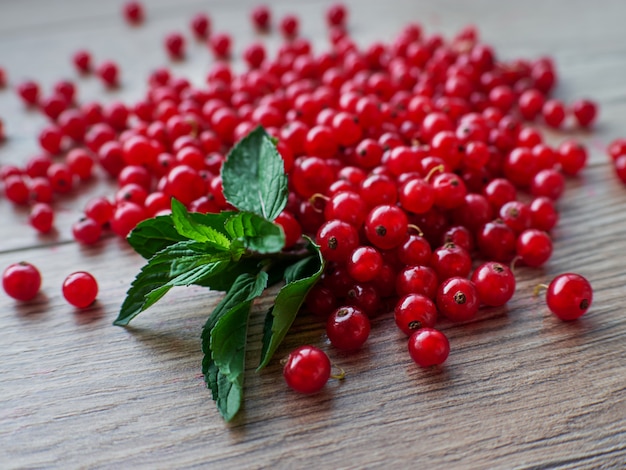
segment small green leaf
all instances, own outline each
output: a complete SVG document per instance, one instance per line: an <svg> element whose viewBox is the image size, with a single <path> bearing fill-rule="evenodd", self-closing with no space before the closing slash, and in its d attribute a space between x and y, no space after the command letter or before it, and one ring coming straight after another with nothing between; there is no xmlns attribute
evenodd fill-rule
<svg viewBox="0 0 626 470"><path fill-rule="evenodd" d="M231 374L238 367L228 365L228 356L234 354L232 350L225 345L235 345L235 353L239 344L239 341L221 343L219 339L213 339L216 335L213 330L222 318L231 315L235 325L239 323L235 321L247 310L249 312L253 300L262 294L267 284L268 277L266 272L260 271L256 275L248 273L240 274L232 284L227 293L213 311L203 327L202 336L202 349L204 356L202 364L202 369L207 386L211 389L213 398L217 403L220 411L226 420L232 418L241 405L242 390L237 387L238 379L237 374ZM224 324L223 328L230 330L233 324L229 321ZM217 363L214 358L218 359Z"/></svg>
<svg viewBox="0 0 626 470"><path fill-rule="evenodd" d="M143 311L153 305L169 291L172 287L181 286L188 286L193 284L197 284L210 277L214 276L222 271L230 262L227 260L223 260L199 265L194 268L187 270L172 278L165 284L151 291L145 295L145 301L141 309ZM169 276L172 276L171 271Z"/></svg>
<svg viewBox="0 0 626 470"><path fill-rule="evenodd" d="M249 314L251 309L251 300L240 304L231 309L219 319L210 334L210 345L213 361L217 370L217 407L225 420L230 421L240 409L243 399L243 386L245 366L245 352Z"/></svg>
<svg viewBox="0 0 626 470"><path fill-rule="evenodd" d="M187 239L176 230L171 215L164 215L143 221L137 225L127 238L131 246L143 257L148 259L168 246Z"/></svg>
<svg viewBox="0 0 626 470"><path fill-rule="evenodd" d="M230 246L230 240L224 233L224 223L226 219L222 214L205 214L202 218L202 222L196 221L181 202L173 198L172 201L172 219L175 227L179 234L187 238L206 243L217 249L227 251Z"/></svg>
<svg viewBox="0 0 626 470"><path fill-rule="evenodd" d="M232 243L231 249L241 250L243 248L251 250L261 254L276 253L280 252L284 246L285 242L285 237L282 228L276 224L272 223L253 213L249 212L239 212L229 218L225 224L225 229L228 235L235 239Z"/></svg>
<svg viewBox="0 0 626 470"><path fill-rule="evenodd" d="M190 240L186 240L167 246L152 257L136 277L127 293L119 314L113 324L122 326L128 324L134 317L153 304L169 290L168 283L180 276L180 282L194 284L206 281L210 273L200 270L196 272L194 277L186 277L184 273L171 269L182 260L202 260L205 266L215 261L224 262L220 257L216 257L206 253L206 245ZM189 285L187 284L174 284L178 285ZM157 292L150 296L153 291Z"/></svg>
<svg viewBox="0 0 626 470"><path fill-rule="evenodd" d="M275 300L274 306L268 311L265 322L260 363L257 370L261 369L266 366L289 330L297 314L309 291L321 276L324 268L324 261L318 247L310 242L310 248L315 251L313 255L302 260L286 270L285 275L287 283L279 292Z"/></svg>
<svg viewBox="0 0 626 470"><path fill-rule="evenodd" d="M287 202L288 188L283 161L270 137L260 125L235 145L228 155L223 165L221 173L224 195L228 202L240 210L252 212L270 221L274 220L284 208Z"/></svg>

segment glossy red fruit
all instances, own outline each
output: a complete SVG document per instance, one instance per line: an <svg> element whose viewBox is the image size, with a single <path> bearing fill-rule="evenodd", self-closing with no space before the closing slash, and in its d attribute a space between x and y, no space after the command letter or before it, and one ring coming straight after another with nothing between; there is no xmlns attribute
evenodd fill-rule
<svg viewBox="0 0 626 470"><path fill-rule="evenodd" d="M36 297L41 286L41 275L37 268L31 264L26 262L20 262L9 266L4 270L2 278L3 288L8 295L13 298L20 301L30 301Z"/></svg>
<svg viewBox="0 0 626 470"><path fill-rule="evenodd" d="M89 273L83 271L79 271L71 274L66 278L62 286L62 292L65 299L72 305L78 308L85 308L94 303L98 293L98 285L96 279Z"/></svg>
<svg viewBox="0 0 626 470"><path fill-rule="evenodd" d="M436 299L436 304L441 314L454 321L466 321L474 318L478 310L480 302L477 290L473 282L467 279L458 277L453 277L445 281L439 286Z"/></svg>
<svg viewBox="0 0 626 470"><path fill-rule="evenodd" d="M48 233L52 230L54 219L54 212L52 208L49 204L40 202L35 204L31 209L29 220L30 224L40 233Z"/></svg>
<svg viewBox="0 0 626 470"><path fill-rule="evenodd" d="M481 303L488 306L495 307L501 306L507 303L512 297L515 291L516 283L515 278L510 268L503 264L495 262L487 262L477 267L471 276L471 280L474 284Z"/></svg>
<svg viewBox="0 0 626 470"><path fill-rule="evenodd" d="M526 265L532 267L539 267L546 263L552 255L552 241L549 235L543 231L535 229L529 229L522 232L518 237L516 244L516 250L517 254Z"/></svg>
<svg viewBox="0 0 626 470"><path fill-rule="evenodd" d="M550 283L547 289L546 296L546 301L549 308L556 316L563 320L574 320L580 317L586 313L591 305L593 297L593 293L592 288L588 280L579 274L571 273L567 273L556 276Z"/></svg>
<svg viewBox="0 0 626 470"><path fill-rule="evenodd" d="M438 312L434 302L429 298L419 294L408 294L399 299L394 309L394 320L399 329L409 336L415 331L421 328L434 327L437 320Z"/></svg>
<svg viewBox="0 0 626 470"><path fill-rule="evenodd" d="M331 371L331 364L327 355L320 349L310 345L306 345L298 348L291 352L288 357L283 369L283 376L288 386L294 390L301 393L308 394L319 392L327 382L330 377Z"/></svg>
<svg viewBox="0 0 626 470"><path fill-rule="evenodd" d="M364 344L368 337L371 329L368 316L359 308L352 306L342 306L337 309L329 316L326 326L326 332L331 344L337 348L343 350L355 350L359 348Z"/></svg>
<svg viewBox="0 0 626 470"><path fill-rule="evenodd" d="M446 336L438 330L430 328L423 328L414 332L409 339L408 346L409 353L414 362L421 367L428 367L443 364L448 357L450 350L449 342Z"/></svg>

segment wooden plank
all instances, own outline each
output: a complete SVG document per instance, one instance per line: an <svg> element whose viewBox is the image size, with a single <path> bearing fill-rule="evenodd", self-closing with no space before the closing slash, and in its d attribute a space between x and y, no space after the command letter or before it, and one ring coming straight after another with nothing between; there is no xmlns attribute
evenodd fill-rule
<svg viewBox="0 0 626 470"><path fill-rule="evenodd" d="M622 209L626 193L613 175L603 148L609 140L622 134L626 115L624 3L619 1L476 2L388 0L384 2L350 2L351 29L360 44L391 37L409 20L423 21L427 31L450 34L467 23L474 23L502 57L554 55L561 72L559 95L570 101L583 95L599 99L603 116L595 133L577 136L589 144L592 164L578 180L569 182L555 239L554 259L542 270L519 268L517 294L505 309L484 310L476 320L465 325L441 324L453 347L446 366L436 370L419 370L406 354L406 339L396 330L389 312L376 318L366 347L355 354L339 353L331 347L318 320L302 314L267 370L255 374L264 311L270 306L271 294L255 305L246 373L245 410L229 425L222 423L201 377L200 328L220 296L199 288L177 289L126 329L111 326L126 290L143 261L121 242L110 237L91 249L73 244L67 224L78 217L84 201L95 192L111 190L102 180L61 203L58 237L40 239L27 230L24 213L0 199L0 267L25 259L39 266L44 277L42 293L33 304L20 305L0 295L0 468L187 467L264 468L298 468L312 465L330 468L390 468L419 464L448 468L620 468L626 461L626 324L623 308L626 213ZM125 85L117 92L105 94L95 78L79 78L81 100L134 101L145 91L144 81L151 68L167 63L160 43L166 31L185 28L192 12L207 8L216 18L216 29L235 31L238 51L254 38L246 14L255 2L147 2L151 19L143 28L129 29L119 18L119 2L22 0L17 2L0 1L0 65L6 67L13 85L25 77L36 77L48 88L59 78L75 77L68 59L79 43L92 49L99 60L110 57L120 60ZM344 381L333 381L317 396L299 396L283 386L278 359L305 342L320 345L348 374ZM590 312L578 322L563 323L550 316L541 298L532 297L533 286L565 271L577 271L591 279L596 295ZM22 108L11 89L0 91L0 117L6 121L9 140L0 147L0 164L22 161L37 150L35 136L45 121ZM78 314L61 298L60 287L65 275L82 268L95 274L102 288L97 305ZM321 10L328 2L271 2L277 16L291 10L302 15L304 32L320 50L325 45ZM212 60L202 44L192 43L188 60L172 67L200 84ZM567 136L550 132L547 137L554 144ZM262 39L275 48L279 42L275 36Z"/></svg>

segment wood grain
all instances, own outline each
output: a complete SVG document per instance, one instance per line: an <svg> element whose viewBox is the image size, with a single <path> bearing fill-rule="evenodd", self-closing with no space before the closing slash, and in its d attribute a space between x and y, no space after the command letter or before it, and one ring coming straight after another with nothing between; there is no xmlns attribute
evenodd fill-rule
<svg viewBox="0 0 626 470"><path fill-rule="evenodd" d="M574 135L589 144L591 165L578 180L569 181L555 237L555 256L543 270L519 268L517 294L505 309L488 309L467 325L442 323L453 349L446 366L432 371L417 368L406 353L406 340L397 332L389 313L376 318L366 347L354 355L339 353L330 346L320 323L306 314L299 318L276 357L303 343L319 344L348 374L344 381L332 381L319 396L298 396L283 386L278 359L260 374L255 373L263 316L272 299L270 294L255 305L247 366L245 410L228 426L221 421L201 376L200 328L220 296L198 288L177 289L125 329L111 326L125 292L143 261L122 242L110 237L89 250L72 243L69 228L87 198L112 190L103 180L60 202L59 234L39 238L26 228L25 213L0 200L0 267L24 259L38 265L44 277L42 293L33 304L19 305L0 295L0 468L305 468L395 468L418 465L439 468L621 468L626 464L626 323L624 314L626 190L615 180L603 149L608 141L623 134L626 121L626 53L625 4L619 0L498 2L491 0L465 1L350 1L350 28L359 44L390 39L408 20L421 21L429 32L451 33L473 22L502 57L552 55L562 75L557 94L568 101L587 95L600 101L602 116L595 132L583 135L547 133L550 143ZM104 92L94 77L79 78L81 100L132 101L141 97L149 71L167 62L160 44L165 32L185 29L192 13L205 9L213 15L216 31L236 31L236 51L254 38L246 16L254 2L146 1L149 21L140 28L128 28L118 15L121 2L20 0L0 0L0 64L8 71L12 87L25 77L36 77L49 90L56 79L76 78L68 60L79 44L90 48L98 59L115 58L122 65L123 85L116 93ZM596 293L591 311L579 321L565 324L550 316L542 300L532 296L533 286L563 271L577 271L590 279ZM0 92L0 116L5 122L9 140L0 146L0 164L22 162L37 151L36 134L45 120L22 107L10 88ZM93 272L102 287L96 306L78 314L61 299L60 284L66 275L81 268ZM271 2L277 17L292 11L303 17L303 34L312 39L318 51L326 46L322 10L330 2ZM202 44L191 43L187 60L172 67L200 85L212 59ZM262 39L275 49L279 41L273 36Z"/></svg>

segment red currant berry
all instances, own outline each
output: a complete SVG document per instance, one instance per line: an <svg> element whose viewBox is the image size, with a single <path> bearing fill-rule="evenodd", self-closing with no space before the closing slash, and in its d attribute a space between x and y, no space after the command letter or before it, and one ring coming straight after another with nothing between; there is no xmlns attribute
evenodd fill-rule
<svg viewBox="0 0 626 470"><path fill-rule="evenodd" d="M82 244L89 245L94 244L99 241L102 233L102 225L93 219L86 217L73 224L72 231L73 236L76 241Z"/></svg>
<svg viewBox="0 0 626 470"><path fill-rule="evenodd" d="M557 276L552 280L547 289L546 297L546 301L549 308L556 316L563 320L573 320L578 318L585 314L591 305L593 296L592 288L589 282L583 276L573 273L566 273Z"/></svg>
<svg viewBox="0 0 626 470"><path fill-rule="evenodd" d="M41 275L37 268L31 264L26 262L20 262L9 266L4 270L2 278L3 287L6 293L11 297L17 300L24 301L30 301L36 297L41 286Z"/></svg>
<svg viewBox="0 0 626 470"><path fill-rule="evenodd" d="M438 283L437 274L432 268L424 266L408 266L398 273L396 280L396 290L399 295L405 295L413 293L423 295L434 300L437 291Z"/></svg>
<svg viewBox="0 0 626 470"><path fill-rule="evenodd" d="M471 279L475 286L480 302L485 305L493 307L501 306L507 303L512 297L515 291L516 283L513 273L508 266L495 262L487 262L477 267L473 273Z"/></svg>
<svg viewBox="0 0 626 470"><path fill-rule="evenodd" d="M91 60L91 55L88 51L84 50L79 50L73 55L72 60L75 66L79 73L87 73L91 72L92 65Z"/></svg>
<svg viewBox="0 0 626 470"><path fill-rule="evenodd" d="M417 294L408 294L399 299L394 310L394 319L397 326L409 337L415 330L423 328L433 328L437 320L438 312L434 303L430 298Z"/></svg>
<svg viewBox="0 0 626 470"><path fill-rule="evenodd" d="M279 27L281 32L286 39L291 39L295 38L298 34L299 26L299 21L297 17L293 15L286 15L281 19Z"/></svg>
<svg viewBox="0 0 626 470"><path fill-rule="evenodd" d="M368 337L370 332L370 321L366 314L358 308L353 306L342 306L337 309L329 316L326 326L326 332L331 344L337 348L343 350L355 350L359 348L364 344Z"/></svg>
<svg viewBox="0 0 626 470"><path fill-rule="evenodd" d="M432 185L434 191L435 205L442 209L449 210L458 207L464 203L467 192L467 189L462 179L457 175L453 173L440 173L433 178Z"/></svg>
<svg viewBox="0 0 626 470"><path fill-rule="evenodd" d="M132 0L126 2L123 6L123 13L124 17L129 24L136 25L142 23L145 15L143 5L137 1Z"/></svg>
<svg viewBox="0 0 626 470"><path fill-rule="evenodd" d="M349 274L356 282L366 282L374 280L378 276L383 265L383 259L381 254L376 248L369 246L359 246L350 255L346 262L346 266Z"/></svg>
<svg viewBox="0 0 626 470"><path fill-rule="evenodd" d="M543 104L542 111L542 115L544 120L547 125L553 128L559 128L563 122L565 118L565 108L563 104L560 100L550 99Z"/></svg>
<svg viewBox="0 0 626 470"><path fill-rule="evenodd" d="M290 353L284 366L283 371L283 376L288 386L298 392L308 394L316 393L322 389L330 377L331 371L331 364L327 355L321 350L313 346L306 345L298 348Z"/></svg>
<svg viewBox="0 0 626 470"><path fill-rule="evenodd" d="M324 215L327 220L337 219L348 223L356 227L360 227L363 223L367 215L367 206L361 197L356 193L352 191L340 191L332 196L326 204L324 208Z"/></svg>
<svg viewBox="0 0 626 470"><path fill-rule="evenodd" d="M369 241L375 246L381 249L391 249L400 245L405 239L407 235L408 223L407 217L403 210L396 206L388 205L380 205L371 210L366 219L365 226L365 233Z"/></svg>
<svg viewBox="0 0 626 470"><path fill-rule="evenodd" d="M175 32L167 34L164 41L165 48L168 54L171 59L179 60L184 58L185 54L185 40L182 34Z"/></svg>
<svg viewBox="0 0 626 470"><path fill-rule="evenodd" d="M146 214L144 208L131 202L126 202L117 206L113 215L110 221L111 227L114 233L123 238L126 238L129 234L136 226L139 223L146 218Z"/></svg>
<svg viewBox="0 0 626 470"><path fill-rule="evenodd" d="M480 302L476 288L473 282L467 279L458 277L454 277L446 280L439 286L436 298L436 304L439 312L454 321L466 321L474 318L478 310Z"/></svg>
<svg viewBox="0 0 626 470"><path fill-rule="evenodd" d="M564 141L558 148L557 153L558 164L559 163L564 174L570 176L575 176L586 166L587 158L587 152L584 146L577 142L572 140Z"/></svg>
<svg viewBox="0 0 626 470"><path fill-rule="evenodd" d="M36 203L31 210L29 218L30 223L38 232L46 234L52 230L54 219L54 212L51 206L46 203Z"/></svg>
<svg viewBox="0 0 626 470"><path fill-rule="evenodd" d="M316 243L320 246L320 250L323 256L327 261L342 262L346 261L354 249L358 246L359 238L357 230L351 225L345 222L338 220L326 221L319 229L316 238Z"/></svg>
<svg viewBox="0 0 626 470"><path fill-rule="evenodd" d="M410 234L396 250L398 260L405 265L412 266L418 266L416 265L426 266L430 263L431 253L431 247L427 240L421 236L413 234Z"/></svg>
<svg viewBox="0 0 626 470"><path fill-rule="evenodd" d="M500 220L496 220L485 224L479 231L477 235L477 244L482 256L488 260L502 262L509 262L514 258L515 254L516 234L510 227Z"/></svg>
<svg viewBox="0 0 626 470"><path fill-rule="evenodd" d="M525 264L531 267L539 267L549 260L552 254L552 242L550 237L546 232L535 229L528 229L519 234L516 244L516 248L517 254Z"/></svg>
<svg viewBox="0 0 626 470"><path fill-rule="evenodd" d="M207 14L203 13L196 13L192 18L190 25L191 25L191 29L195 36L200 39L205 39L208 37L211 27L211 19Z"/></svg>
<svg viewBox="0 0 626 470"><path fill-rule="evenodd" d="M62 292L65 299L72 305L78 308L85 308L94 303L98 293L98 285L96 279L89 273L80 271L70 274L63 283L62 288Z"/></svg>
<svg viewBox="0 0 626 470"><path fill-rule="evenodd" d="M626 138L617 138L610 143L607 148L607 151L610 157L614 160L621 156L626 155Z"/></svg>
<svg viewBox="0 0 626 470"><path fill-rule="evenodd" d="M531 201L529 206L531 217L531 227L548 232L556 225L559 219L559 215L554 203L551 199L544 197L538 197Z"/></svg>
<svg viewBox="0 0 626 470"><path fill-rule="evenodd" d="M501 220L516 233L520 233L529 227L531 218L529 209L527 205L520 201L509 201L500 208L499 215Z"/></svg>
<svg viewBox="0 0 626 470"><path fill-rule="evenodd" d="M108 223L112 217L114 212L114 205L105 197L99 197L89 200L85 207L85 214L88 218L92 219L101 225Z"/></svg>
<svg viewBox="0 0 626 470"><path fill-rule="evenodd" d="M572 106L572 110L575 117L579 125L584 128L587 128L592 126L596 118L597 112L597 105L593 101L582 99L574 102Z"/></svg>
<svg viewBox="0 0 626 470"><path fill-rule="evenodd" d="M20 175L10 175L4 181L4 190L6 198L13 203L20 205L25 204L29 201L30 193L28 186L24 178Z"/></svg>
<svg viewBox="0 0 626 470"><path fill-rule="evenodd" d="M430 328L423 328L414 332L409 339L408 346L409 353L414 362L421 367L428 367L443 364L448 357L450 349L449 342L446 336L438 330Z"/></svg>
<svg viewBox="0 0 626 470"><path fill-rule="evenodd" d="M467 277L471 271L472 263L469 253L464 249L451 243L447 243L433 251L430 262L430 266L434 269L440 282L451 277Z"/></svg>
<svg viewBox="0 0 626 470"><path fill-rule="evenodd" d="M530 192L535 197L539 197L541 196L549 198L556 201L561 197L565 189L565 179L562 173L553 169L543 169L536 174L531 181Z"/></svg>
<svg viewBox="0 0 626 470"><path fill-rule="evenodd" d="M319 317L326 318L337 308L337 299L332 290L320 284L315 284L308 293L305 302L306 307L310 312Z"/></svg>
<svg viewBox="0 0 626 470"><path fill-rule="evenodd" d="M112 88L118 86L119 80L119 70L117 64L111 61L105 61L98 67L97 72L98 76L107 87Z"/></svg>
<svg viewBox="0 0 626 470"><path fill-rule="evenodd" d="M255 28L261 31L267 31L270 29L271 21L271 12L268 6L264 5L259 5L252 10L251 17L252 22Z"/></svg>

